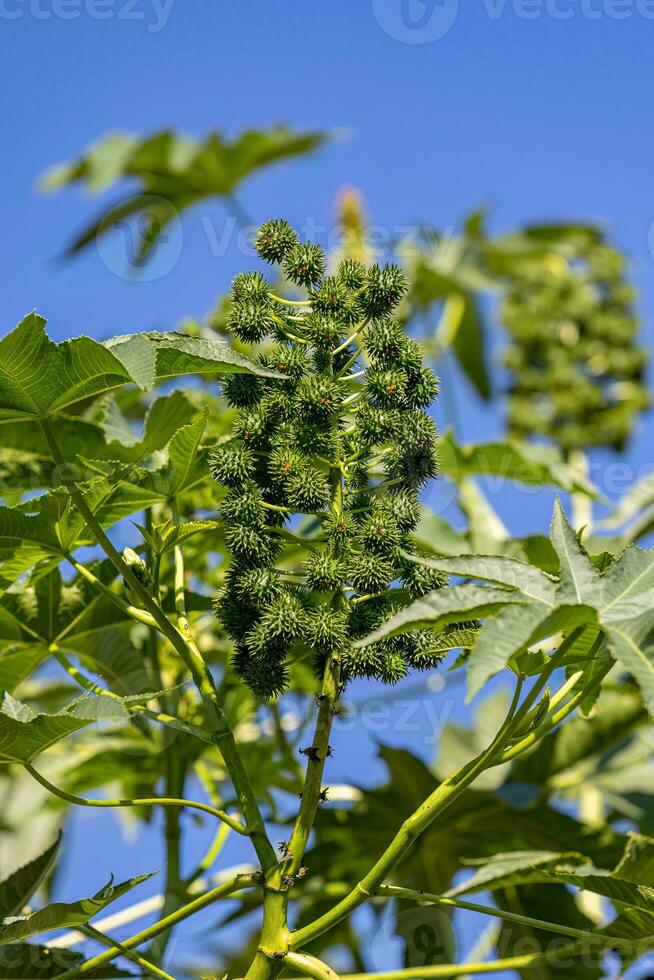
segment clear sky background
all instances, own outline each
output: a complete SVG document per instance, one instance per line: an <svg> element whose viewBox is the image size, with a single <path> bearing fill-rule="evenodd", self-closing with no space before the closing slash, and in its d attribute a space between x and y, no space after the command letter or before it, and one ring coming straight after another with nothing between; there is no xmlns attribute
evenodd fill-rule
<svg viewBox="0 0 654 980"><path fill-rule="evenodd" d="M481 0L429 2L402 0L212 0L12 0L0 0L0 169L0 330L6 331L32 307L47 316L55 339L83 333L104 337L140 329L172 329L182 316L203 314L244 262L220 204L202 207L184 217L176 264L152 281L129 282L110 250L103 259L94 248L66 266L53 261L71 236L99 205L75 189L52 196L41 196L34 183L43 169L75 155L108 129L143 133L167 126L197 137L214 127L229 133L284 122L299 129L338 129L339 139L315 156L276 168L244 185L240 201L257 222L273 214L329 227L338 188L352 183L362 189L372 221L392 232L419 220L447 228L480 203L490 207L492 229L503 230L524 222L575 218L601 222L631 258L649 347L653 346L654 260L653 101L654 3L643 0ZM111 817L83 814L60 889L67 897L99 884L106 871L133 873L161 862L153 835L128 843ZM461 435L468 440L499 434L500 415L481 408L470 391L460 388ZM543 526L550 503L522 496L495 501L518 534ZM628 458L634 473L652 462L652 421L646 418L640 426ZM211 242L228 233L228 244L218 255ZM411 737L389 732L388 741L411 743ZM356 763L370 762L373 739ZM432 750L422 738L417 750L426 755ZM354 778L345 769L333 778ZM118 868L111 856L120 847Z"/></svg>

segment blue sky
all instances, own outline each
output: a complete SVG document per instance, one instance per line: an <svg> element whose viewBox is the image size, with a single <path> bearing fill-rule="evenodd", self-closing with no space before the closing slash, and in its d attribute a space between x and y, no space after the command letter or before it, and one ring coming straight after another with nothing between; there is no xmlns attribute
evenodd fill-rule
<svg viewBox="0 0 654 980"><path fill-rule="evenodd" d="M299 129L336 129L339 139L314 157L274 169L244 186L240 201L256 221L277 213L302 226L309 220L328 227L337 190L352 183L362 189L372 221L391 230L420 220L447 228L480 203L490 207L492 228L501 230L526 221L577 218L602 222L632 259L648 346L652 347L654 208L652 154L654 3L641 0L483 0L421 2L417 0L252 0L248 3L159 0L0 0L0 78L3 107L0 119L0 250L3 273L0 306L3 333L34 306L49 318L52 336L59 339L80 333L103 337L139 329L171 329L185 315L202 315L244 262L232 238L224 255L213 255L210 238L225 231L221 204L200 208L184 218L176 264L164 276L136 283L116 273L111 251L104 260L94 248L66 266L52 260L98 205L76 189L48 197L37 192L35 179L47 167L72 156L109 129L141 133L168 126L198 137L213 127L229 132L283 122ZM117 825L108 816L80 816L80 832L69 854L66 888L97 884L88 859L98 853L102 871L110 869L109 847L119 841ZM462 435L470 440L499 433L499 413L482 410L463 387ZM550 505L511 497L505 507L519 533L541 525ZM119 872L140 870L143 857L160 862L153 835L131 845L123 841ZM652 422L642 422L628 457L634 469L651 463Z"/></svg>

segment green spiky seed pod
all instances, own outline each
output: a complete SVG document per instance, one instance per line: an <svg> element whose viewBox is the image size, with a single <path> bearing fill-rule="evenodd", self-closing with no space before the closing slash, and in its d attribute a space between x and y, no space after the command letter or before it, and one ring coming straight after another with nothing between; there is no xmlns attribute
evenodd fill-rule
<svg viewBox="0 0 654 980"><path fill-rule="evenodd" d="M272 335L274 342L258 354L259 362L279 377L231 377L222 390L237 413L232 441L218 445L211 454L211 473L229 490L222 503L223 532L230 557L224 588L216 602L216 613L235 646L234 669L258 698L276 697L287 684L289 663L313 651L317 671L342 670L342 678L369 677L395 684L412 668L436 662L428 642L419 631L359 651L354 644L415 596L442 585L442 577L405 557L412 549L410 535L421 517L417 491L435 473L437 433L433 420L425 411L437 391L436 377L424 366L421 349L391 316L407 286L398 266L366 267L350 259L340 263L336 276L324 277L324 255L318 246L301 242L285 221L264 224L257 238L257 252L269 262L283 262L287 278L308 290L307 302L297 305L271 295L263 275L247 273L235 278L231 315L232 330L239 338L259 343Z"/></svg>
<svg viewBox="0 0 654 980"><path fill-rule="evenodd" d="M305 563L304 570L306 577L306 582L310 589L321 592L334 591L342 586L344 579L344 567L341 560L327 551L316 551L311 554Z"/></svg>
<svg viewBox="0 0 654 980"><path fill-rule="evenodd" d="M323 250L319 246L311 244L296 244L288 251L285 258L284 269L287 278L299 285L311 287L319 282L324 273L325 261Z"/></svg>
<svg viewBox="0 0 654 980"><path fill-rule="evenodd" d="M229 328L239 340L248 343L259 343L275 329L275 323L272 317L270 308L266 305L247 301L234 303L231 310L229 320Z"/></svg>
<svg viewBox="0 0 654 980"><path fill-rule="evenodd" d="M348 290L344 283L335 277L327 276L322 282L314 297L313 304L314 311L329 316L337 316L343 309L346 304L348 297Z"/></svg>
<svg viewBox="0 0 654 980"><path fill-rule="evenodd" d="M367 333L367 347L371 359L374 365L381 368L392 368L398 365L401 352L408 343L406 336L400 323L394 320L378 320L369 327ZM418 364L422 364L422 355Z"/></svg>
<svg viewBox="0 0 654 980"><path fill-rule="evenodd" d="M388 264L381 268L375 264L368 270L365 281L365 289L360 298L361 308L368 317L377 318L388 316L394 309L407 290L407 282L405 274L398 266Z"/></svg>
<svg viewBox="0 0 654 980"><path fill-rule="evenodd" d="M394 519L401 531L405 532L409 531L416 526L420 518L421 511L419 498L415 492L404 490L396 490L387 496L377 505L381 510L389 513Z"/></svg>
<svg viewBox="0 0 654 980"><path fill-rule="evenodd" d="M418 562L407 562L404 566L401 573L401 580L412 599L420 598L430 592L444 587L447 583L447 575L437 570L428 567Z"/></svg>
<svg viewBox="0 0 654 980"><path fill-rule="evenodd" d="M438 380L433 371L427 367L423 367L407 374L407 378L403 394L403 399L406 406L410 408L425 408L436 398L439 389Z"/></svg>
<svg viewBox="0 0 654 980"><path fill-rule="evenodd" d="M281 263L288 253L298 242L297 234L290 224L285 219L269 220L261 226L255 239L255 248L261 258L270 263Z"/></svg>
<svg viewBox="0 0 654 980"><path fill-rule="evenodd" d="M399 544L402 536L399 526L392 516L380 509L375 509L372 513L365 517L361 523L358 535L358 543L364 550L379 554L390 555Z"/></svg>
<svg viewBox="0 0 654 980"><path fill-rule="evenodd" d="M229 375L222 385L222 393L230 406L238 408L251 407L259 403L261 396L261 388L259 376L254 375L242 374Z"/></svg>
<svg viewBox="0 0 654 980"><path fill-rule="evenodd" d="M231 491L222 503L221 512L222 519L226 524L239 523L244 523L252 527L260 528L264 524L261 494L255 482L251 481L237 491Z"/></svg>
<svg viewBox="0 0 654 980"><path fill-rule="evenodd" d="M356 591L365 594L379 592L388 585L393 578L393 565L386 558L373 554L363 554L355 555L349 564L349 577L353 587Z"/></svg>
<svg viewBox="0 0 654 980"><path fill-rule="evenodd" d="M337 272L337 277L348 289L356 291L363 286L365 279L366 271L363 263L355 259L347 258L340 263Z"/></svg>
<svg viewBox="0 0 654 980"><path fill-rule="evenodd" d="M285 484L286 496L290 506L299 511L309 513L320 510L328 506L330 492L328 483L324 475L318 470L310 466L304 466L287 479Z"/></svg>
<svg viewBox="0 0 654 980"><path fill-rule="evenodd" d="M232 295L235 302L251 301L255 304L261 304L268 305L269 294L269 286L267 282L261 274L257 272L252 272L248 273L240 273L232 280Z"/></svg>
<svg viewBox="0 0 654 980"><path fill-rule="evenodd" d="M210 458L210 467L213 477L219 482L229 487L237 487L242 485L252 474L254 466L254 458L251 452L240 442L233 442L229 444L216 447L212 452Z"/></svg>

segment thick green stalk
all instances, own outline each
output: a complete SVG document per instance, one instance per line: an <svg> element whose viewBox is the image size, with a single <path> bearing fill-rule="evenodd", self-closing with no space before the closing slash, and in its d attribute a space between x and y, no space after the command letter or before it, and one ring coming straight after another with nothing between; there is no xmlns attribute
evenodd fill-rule
<svg viewBox="0 0 654 980"><path fill-rule="evenodd" d="M75 980L95 970L116 958L124 950L129 950L139 946L169 929L217 901L245 888L254 886L252 876L240 874L220 885L177 910L161 920L124 941L119 948L114 946L79 966L59 975L55 980Z"/></svg>
<svg viewBox="0 0 654 980"><path fill-rule="evenodd" d="M287 853L267 877L264 898L264 918L260 947L245 980L273 980L281 970L279 958L289 953L288 893L301 869L305 852L322 795L322 781L326 760L330 752L329 741L334 716L340 693L340 657L334 653L327 661L319 698L319 706L312 744L309 751L300 807L287 848ZM330 498L330 512L340 514L343 506L342 470L340 466L330 466L331 493ZM341 601L340 593L334 596L334 602Z"/></svg>
<svg viewBox="0 0 654 980"><path fill-rule="evenodd" d="M232 731L220 703L213 678L193 640L189 630L183 634L170 621L122 558L89 507L82 493L67 469L67 464L61 453L48 419L43 417L41 424L62 482L75 505L105 553L153 618L162 634L167 638L189 670L202 698L208 722L216 744L220 750L239 798L245 820L251 831L253 845L264 871L269 871L276 863L276 854L268 838L258 802L243 763Z"/></svg>

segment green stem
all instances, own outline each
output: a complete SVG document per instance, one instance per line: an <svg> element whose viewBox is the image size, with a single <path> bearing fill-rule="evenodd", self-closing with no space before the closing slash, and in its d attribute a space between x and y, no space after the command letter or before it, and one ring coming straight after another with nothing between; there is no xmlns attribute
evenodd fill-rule
<svg viewBox="0 0 654 980"><path fill-rule="evenodd" d="M578 951L578 944L572 944L547 953L533 953L487 962L477 963L445 964L433 966L417 966L403 969L374 973L363 973L342 975L340 980L438 980L445 978L464 977L468 975L488 974L502 971L513 970L519 971L544 962L556 963L557 958L573 956ZM299 980L299 978L289 978L289 980Z"/></svg>
<svg viewBox="0 0 654 980"><path fill-rule="evenodd" d="M95 928L88 924L80 927L80 931L104 945L110 948L116 948L121 954L141 967L146 971L146 975L150 974L162 978L162 980L175 980L170 975L139 954L124 947L119 943Z"/></svg>
<svg viewBox="0 0 654 980"><path fill-rule="evenodd" d="M417 890L394 886L381 886L377 891L378 896L419 902L424 905L435 905L469 911L494 917L531 928L538 929L594 943L617 945L626 948L633 948L634 944L628 940L607 936L599 936L595 933L541 920L501 909L489 907L460 899L455 899L422 892Z"/></svg>
<svg viewBox="0 0 654 980"><path fill-rule="evenodd" d="M612 660L595 677L588 685L579 691L564 705L550 716L534 731L526 735L518 742L505 750L495 765L500 765L513 759L534 745L572 713L601 683L613 666Z"/></svg>
<svg viewBox="0 0 654 980"><path fill-rule="evenodd" d="M228 896L245 887L253 887L252 876L240 874L220 885L198 898L176 910L166 917L123 942L120 949L115 946L109 949L79 966L59 975L55 980L74 980L78 977L83 976L110 962L124 950L129 950L139 946L169 929L217 901Z"/></svg>
<svg viewBox="0 0 654 980"><path fill-rule="evenodd" d="M78 510L107 556L154 619L160 631L169 641L189 670L202 698L207 718L215 743L219 748L237 793L246 823L251 830L252 841L263 870L268 872L276 863L276 854L268 838L258 802L242 760L233 734L219 700L214 680L189 632L183 635L170 621L122 558L89 507L81 491L69 473L48 419L43 417L41 424L62 482Z"/></svg>
<svg viewBox="0 0 654 980"><path fill-rule="evenodd" d="M340 345L332 351L332 356L335 356L348 348L358 337L368 324L368 318L358 325L357 329Z"/></svg>
<svg viewBox="0 0 654 980"><path fill-rule="evenodd" d="M215 817L243 836L250 836L250 831L239 822L223 811L201 802L166 797L129 800L92 800L75 796L53 785L29 763L23 763L24 768L30 775L53 795L71 804L96 808L113 808L147 806L179 807L197 810Z"/></svg>
<svg viewBox="0 0 654 980"><path fill-rule="evenodd" d="M286 305L297 306L306 306L310 304L311 300L297 300L295 301L284 298L277 295L271 291L269 291L268 294L270 298L278 302Z"/></svg>

